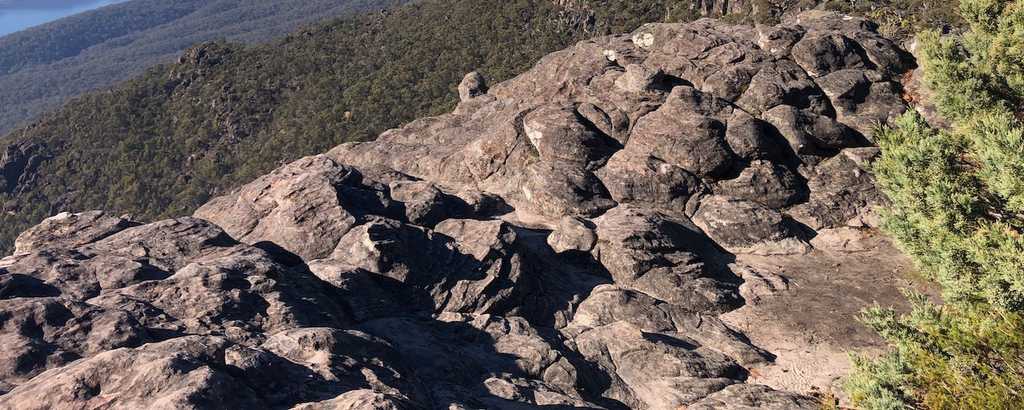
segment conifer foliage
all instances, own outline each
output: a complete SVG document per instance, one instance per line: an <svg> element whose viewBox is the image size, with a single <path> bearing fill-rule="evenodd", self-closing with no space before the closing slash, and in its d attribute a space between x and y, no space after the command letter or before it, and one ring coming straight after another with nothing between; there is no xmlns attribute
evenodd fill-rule
<svg viewBox="0 0 1024 410"><path fill-rule="evenodd" d="M968 30L956 36L927 32L920 35L921 63L941 114L953 124L949 129L935 129L913 112L881 130L877 137L883 153L875 168L879 183L892 202L885 219L885 228L918 264L923 273L942 287L943 303L937 304L920 295L910 295L914 310L904 316L882 308L871 309L863 319L894 346L889 354L877 360L855 359L857 370L847 384L853 399L859 406L871 409L927 408L932 409L1018 409L1024 407L1024 125L1021 121L1024 106L1024 0L961 0L960 11Z"/></svg>

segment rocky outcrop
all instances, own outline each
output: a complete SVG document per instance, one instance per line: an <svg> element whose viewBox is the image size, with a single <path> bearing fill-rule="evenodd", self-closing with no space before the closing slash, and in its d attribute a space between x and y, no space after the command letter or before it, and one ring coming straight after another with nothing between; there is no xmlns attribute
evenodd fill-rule
<svg viewBox="0 0 1024 410"><path fill-rule="evenodd" d="M752 369L775 358L719 319L719 315L788 288L786 279L736 263L737 256L801 255L817 244L838 252L856 249L849 233L875 224L870 207L882 203L868 169L875 152L867 125L905 111L894 78L912 66L903 53L861 20L810 12L782 26L752 29L704 19L690 24L649 24L631 34L600 37L546 57L524 75L489 87L481 74L472 72L459 86L460 103L453 112L385 132L374 142L342 145L325 154L300 159L206 204L194 216L143 224L97 212L56 215L19 237L15 254L0 261L0 408L344 408L375 409L468 408L816 409L818 399L748 383Z"/></svg>
<svg viewBox="0 0 1024 410"><path fill-rule="evenodd" d="M17 192L19 188L35 180L36 173L41 165L51 157L44 145L32 142L20 142L7 146L0 157L0 193L11 194Z"/></svg>

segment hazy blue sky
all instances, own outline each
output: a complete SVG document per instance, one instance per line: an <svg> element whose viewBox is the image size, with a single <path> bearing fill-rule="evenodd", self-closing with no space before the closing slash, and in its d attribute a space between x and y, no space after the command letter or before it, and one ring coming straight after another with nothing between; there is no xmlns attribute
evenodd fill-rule
<svg viewBox="0 0 1024 410"><path fill-rule="evenodd" d="M67 16L103 6L121 2L126 0L0 0L0 36L61 18Z"/></svg>

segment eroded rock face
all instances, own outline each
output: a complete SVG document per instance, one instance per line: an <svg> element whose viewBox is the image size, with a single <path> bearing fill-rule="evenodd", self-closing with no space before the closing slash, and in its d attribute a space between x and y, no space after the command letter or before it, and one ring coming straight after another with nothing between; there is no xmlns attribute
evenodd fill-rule
<svg viewBox="0 0 1024 410"><path fill-rule="evenodd" d="M362 176L357 170L338 164L324 156L313 156L290 164L245 186L233 194L215 199L198 210L195 215L221 225L229 235L248 243L271 242L303 258L313 259L328 254L351 228L365 221L364 216L371 213L383 213L390 205L382 187L362 185Z"/></svg>
<svg viewBox="0 0 1024 410"><path fill-rule="evenodd" d="M797 226L782 213L748 200L727 198L722 196L714 196L701 201L701 207L694 216L694 222L719 245L731 252L765 255L778 254L797 254L809 251L810 247L801 237L801 233Z"/></svg>
<svg viewBox="0 0 1024 410"><path fill-rule="evenodd" d="M57 215L19 237L15 255L0 260L0 408L292 408L307 409L534 408L540 406L619 409L738 408L817 409L817 399L747 383L751 368L771 362L774 357L718 318L722 313L785 291L788 281L737 263L737 256L800 254L817 245L834 252L856 252L856 233L875 224L870 208L882 202L868 170L874 156L869 125L905 111L895 79L913 65L866 21L810 11L781 26L752 29L704 19L690 24L649 24L630 34L600 37L550 55L519 77L490 87L479 73L470 73L458 87L461 100L454 112L385 132L374 142L341 145L326 154L300 159L206 204L194 216L144 224L98 212Z"/></svg>
<svg viewBox="0 0 1024 410"><path fill-rule="evenodd" d="M22 233L15 241L15 254L23 254L40 250L45 247L64 248L76 247L97 241L132 226L138 224L131 222L128 218L107 216L103 211L92 211L77 214L63 213L47 219L39 225Z"/></svg>
<svg viewBox="0 0 1024 410"><path fill-rule="evenodd" d="M0 192L10 194L18 191L19 187L34 181L39 167L51 157L44 145L32 142L20 142L6 147L0 157Z"/></svg>

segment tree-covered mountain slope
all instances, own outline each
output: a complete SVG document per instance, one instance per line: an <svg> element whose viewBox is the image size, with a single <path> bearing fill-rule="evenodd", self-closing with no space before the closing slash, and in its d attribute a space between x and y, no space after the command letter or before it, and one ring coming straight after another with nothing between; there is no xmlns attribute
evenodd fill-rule
<svg viewBox="0 0 1024 410"><path fill-rule="evenodd" d="M339 16L387 7L406 2L398 0L314 0L308 1L250 0L246 1L228 0L133 0L72 16L23 31L0 37L0 133L9 130L18 124L62 104L67 98L112 85L137 75L155 64L171 61L186 48L200 42L218 39L247 42L255 42L269 40L291 32L300 26Z"/></svg>

